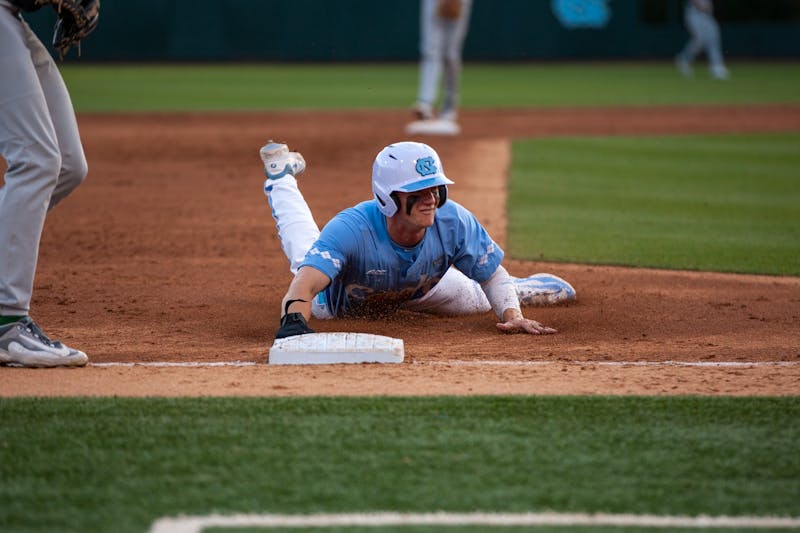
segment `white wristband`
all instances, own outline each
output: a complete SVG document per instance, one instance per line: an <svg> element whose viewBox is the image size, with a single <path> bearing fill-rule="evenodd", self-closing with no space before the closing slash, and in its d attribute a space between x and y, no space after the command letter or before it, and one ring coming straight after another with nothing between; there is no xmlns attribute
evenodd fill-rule
<svg viewBox="0 0 800 533"><path fill-rule="evenodd" d="M514 282L504 267L500 265L489 279L480 284L492 308L495 312L499 319L503 320L504 312L508 309L521 310Z"/></svg>

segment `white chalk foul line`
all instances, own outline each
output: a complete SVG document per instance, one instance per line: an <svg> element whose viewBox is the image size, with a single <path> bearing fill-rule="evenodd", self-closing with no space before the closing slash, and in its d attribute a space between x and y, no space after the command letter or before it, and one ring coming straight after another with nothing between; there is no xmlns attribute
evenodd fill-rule
<svg viewBox="0 0 800 533"><path fill-rule="evenodd" d="M97 367L135 367L139 366L146 367L236 367L243 367L254 366L261 363L242 361L229 361L227 362L121 362L89 363L88 366Z"/></svg>
<svg viewBox="0 0 800 533"><path fill-rule="evenodd" d="M320 528L329 527L449 526L592 526L674 528L800 528L800 517L701 516L694 517L682 516L636 515L631 514L545 513L406 513L378 512L373 513L294 515L272 514L254 514L187 516L162 518L153 523L149 533L198 533L209 527L259 527L263 528L314 527Z"/></svg>
<svg viewBox="0 0 800 533"><path fill-rule="evenodd" d="M683 361L589 361L573 360L541 361L507 361L485 360L454 360L452 361L433 361L414 363L422 365L485 366L537 366L560 365L593 366L607 366L611 367L632 366L675 366L698 367L748 367L771 366L800 366L800 361L775 361L743 362L739 361L727 362Z"/></svg>
<svg viewBox="0 0 800 533"><path fill-rule="evenodd" d="M577 360L561 361L507 361L485 360L455 360L451 361L434 361L414 362L410 364L420 366L500 366L529 367L559 365L614 367L643 366L648 367L724 367L739 368L762 367L789 367L800 366L800 361L720 362L686 361L581 361ZM106 367L171 367L188 368L211 367L248 367L260 365L269 366L263 363L247 361L207 362L105 362L89 363L88 366L101 368Z"/></svg>

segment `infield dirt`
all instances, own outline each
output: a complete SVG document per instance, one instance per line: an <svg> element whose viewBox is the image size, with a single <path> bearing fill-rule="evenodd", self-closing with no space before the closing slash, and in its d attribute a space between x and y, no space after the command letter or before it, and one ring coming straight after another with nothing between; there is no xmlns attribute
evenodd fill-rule
<svg viewBox="0 0 800 533"><path fill-rule="evenodd" d="M88 181L49 215L43 236L32 313L51 335L88 352L92 363L189 362L253 362L253 366L184 368L120 367L44 370L0 368L0 396L101 395L138 396L226 395L561 394L685 394L800 395L800 278L669 271L507 260L506 266L515 276L547 271L568 279L578 291L578 302L568 307L528 309L525 314L559 330L559 334L539 337L497 333L493 314L441 319L403 313L386 320L311 321L317 331L361 331L404 338L407 362L399 365L345 365L276 368L264 364L279 318L281 298L291 278L262 189L263 173L257 149L269 139L283 140L304 154L309 167L300 184L320 226L341 209L369 197L371 163L376 153L389 142L409 139L403 133L408 113L360 111L181 114L85 114L78 117L90 167ZM504 204L511 138L587 134L657 134L800 131L800 106L708 107L463 111L460 137L422 137L439 151L451 179L450 196L474 211L498 241L505 242ZM643 362L705 363L709 366L609 364ZM712 365L733 362L754 365Z"/></svg>

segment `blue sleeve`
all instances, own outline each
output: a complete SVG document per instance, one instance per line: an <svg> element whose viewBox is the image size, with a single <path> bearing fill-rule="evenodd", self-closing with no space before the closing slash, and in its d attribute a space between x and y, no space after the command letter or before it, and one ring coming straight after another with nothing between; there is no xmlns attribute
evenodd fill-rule
<svg viewBox="0 0 800 533"><path fill-rule="evenodd" d="M342 212L325 225L317 240L309 250L300 266L312 266L322 272L333 281L340 274L347 264L348 257L352 257L352 247L356 242L356 232L353 226L348 223L348 216L346 212Z"/></svg>
<svg viewBox="0 0 800 533"><path fill-rule="evenodd" d="M454 211L453 215L458 222L451 227L458 229L453 236L456 245L453 260L453 265L468 277L480 283L487 280L495 271L503 260L504 252L500 246L494 242L485 229L471 212L452 201Z"/></svg>

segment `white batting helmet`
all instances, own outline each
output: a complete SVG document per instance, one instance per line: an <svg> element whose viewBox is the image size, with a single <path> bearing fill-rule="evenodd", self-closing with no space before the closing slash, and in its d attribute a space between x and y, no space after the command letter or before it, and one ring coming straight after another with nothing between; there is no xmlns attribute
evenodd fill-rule
<svg viewBox="0 0 800 533"><path fill-rule="evenodd" d="M373 192L377 200L380 211L389 218L397 212L399 203L394 192L413 192L433 187L439 186L439 203L437 207L443 205L447 197L447 189L446 185L455 183L445 176L439 156L434 149L424 143L414 142L398 142L385 147L377 156L373 164L372 179Z"/></svg>

